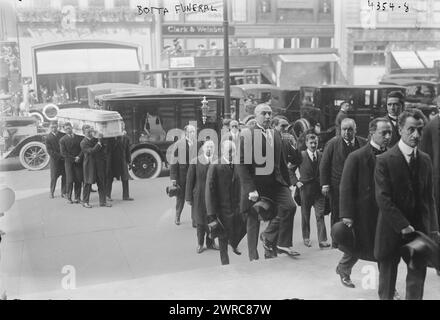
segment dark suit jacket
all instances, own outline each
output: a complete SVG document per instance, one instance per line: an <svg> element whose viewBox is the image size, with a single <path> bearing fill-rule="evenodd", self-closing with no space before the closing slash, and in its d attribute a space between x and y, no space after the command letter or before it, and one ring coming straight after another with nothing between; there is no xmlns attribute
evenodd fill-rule
<svg viewBox="0 0 440 320"><path fill-rule="evenodd" d="M130 144L129 138L125 135L108 139L107 152L108 157L107 170L107 176L110 178L122 179L120 180L126 181L130 179L130 176L128 170L128 165L131 161Z"/></svg>
<svg viewBox="0 0 440 320"><path fill-rule="evenodd" d="M184 189L186 185L186 180L190 159L197 156L197 154L195 154L191 157L189 145L185 138L178 141L176 145L177 147L174 153L174 155L177 161L176 163L170 164L170 179L175 180L180 187ZM185 158L184 156L185 161L183 163L179 162L179 150L185 150Z"/></svg>
<svg viewBox="0 0 440 320"><path fill-rule="evenodd" d="M396 126L394 126L392 121L391 120L391 119L388 114L386 117L390 122L392 127L392 135L391 140L389 146L390 147L394 146L400 139L400 136L398 128L398 124L396 122Z"/></svg>
<svg viewBox="0 0 440 320"><path fill-rule="evenodd" d="M341 136L337 136L329 140L324 149L323 155L320 164L320 182L321 186L326 185L332 186L334 188L339 188L340 181L345 161L348 155L345 142ZM359 137L355 137L355 149L358 149L366 144L366 139Z"/></svg>
<svg viewBox="0 0 440 320"><path fill-rule="evenodd" d="M371 148L373 148L369 142L367 145L349 154L344 166L340 187L340 212L339 214L340 218L349 218L355 221L353 225L356 237L356 249L357 257L365 260L374 261L374 243L377 221L378 211L375 196L374 173L376 158Z"/></svg>
<svg viewBox="0 0 440 320"><path fill-rule="evenodd" d="M48 153L50 157L50 165L51 175L63 172L64 168L64 160L62 154L61 156L60 148L60 144L59 142L61 138L62 138L64 134L60 132L57 132L56 135L49 133L46 138L46 148Z"/></svg>
<svg viewBox="0 0 440 320"><path fill-rule="evenodd" d="M83 137L74 134L72 138L67 135L64 135L60 140L60 151L62 155L66 162L68 162L73 163L76 156L79 156L82 162L83 155L82 153L80 144L83 138Z"/></svg>
<svg viewBox="0 0 440 320"><path fill-rule="evenodd" d="M436 201L437 209L440 215L440 151L440 117L438 116L428 123L424 129L420 145L420 149L428 154L431 158L433 164L434 186L435 197Z"/></svg>
<svg viewBox="0 0 440 320"><path fill-rule="evenodd" d="M103 155L99 156L98 154L103 152L101 145L98 144L98 139L94 138L90 139L90 140L84 137L80 145L84 156L83 163L83 178L85 184L92 184L96 182L97 168L96 166L98 157L102 159Z"/></svg>
<svg viewBox="0 0 440 320"><path fill-rule="evenodd" d="M280 133L275 130L272 131L273 135L273 141L274 145L271 150L266 150L266 142L261 129L256 127L243 130L240 145L240 163L237 167L238 174L240 178L241 190L241 194L240 209L242 213L246 212L254 203L248 199L249 193L257 190L260 196L265 195L263 191L269 186L284 186L288 187L290 184L290 180L285 153ZM262 149L256 151L262 156L273 154L273 160L268 157L267 161L273 161L273 170L264 175L258 174L256 170L266 167L266 163L256 163L255 151L258 145L256 139L262 141Z"/></svg>
<svg viewBox="0 0 440 320"><path fill-rule="evenodd" d="M410 224L417 230L429 235L431 232L438 231L438 223L433 188L433 173L431 160L427 154L419 150L416 157L418 164L419 171L418 178L418 187L416 191L412 188L409 167L397 144L395 146L383 154L377 157L375 172L375 196L379 209L378 221L375 238L375 245L374 254L376 259L381 260L394 255L398 254L402 241L401 230L410 225L409 217L414 217L415 220ZM418 197L420 206L417 210L414 208Z"/></svg>
<svg viewBox="0 0 440 320"><path fill-rule="evenodd" d="M219 219L225 228L226 234L225 236L229 239L232 245L236 247L245 234L245 226L244 221L239 213L240 193L239 177L234 167L232 169L229 164L217 164L209 166L207 174L205 196L207 211L208 216Z"/></svg>
<svg viewBox="0 0 440 320"><path fill-rule="evenodd" d="M209 164L204 164L199 162L196 164L191 164L189 165L186 183L185 200L192 202L191 214L192 220L197 224L203 225L208 223L205 196L206 183L207 175Z"/></svg>

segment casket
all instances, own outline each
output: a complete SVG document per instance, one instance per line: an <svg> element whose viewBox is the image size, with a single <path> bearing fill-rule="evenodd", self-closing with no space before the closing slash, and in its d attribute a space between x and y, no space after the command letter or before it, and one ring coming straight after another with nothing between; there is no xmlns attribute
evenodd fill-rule
<svg viewBox="0 0 440 320"><path fill-rule="evenodd" d="M66 122L70 122L73 128L73 132L78 135L83 135L82 129L83 125L89 125L94 129L96 133L102 133L104 138L120 136L123 135L122 125L123 121L121 116L118 112L114 111L80 108L68 108L59 110L57 116L58 124L60 128L60 131L64 131L63 126Z"/></svg>

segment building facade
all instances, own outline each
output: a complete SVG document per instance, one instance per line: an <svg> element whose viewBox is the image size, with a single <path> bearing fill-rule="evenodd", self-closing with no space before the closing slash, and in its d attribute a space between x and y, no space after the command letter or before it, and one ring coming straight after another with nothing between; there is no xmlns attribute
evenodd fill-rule
<svg viewBox="0 0 440 320"><path fill-rule="evenodd" d="M335 0L336 19L335 44L340 53L341 67L349 83L356 84L377 84L383 75L398 72L432 73L435 59L440 59L440 0L392 1L394 2L354 0Z"/></svg>

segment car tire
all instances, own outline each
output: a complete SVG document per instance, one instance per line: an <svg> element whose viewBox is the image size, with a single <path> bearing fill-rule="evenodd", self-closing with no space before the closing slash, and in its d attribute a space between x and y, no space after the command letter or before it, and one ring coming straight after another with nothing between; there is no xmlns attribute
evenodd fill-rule
<svg viewBox="0 0 440 320"><path fill-rule="evenodd" d="M40 170L44 168L48 165L50 159L46 147L42 142L36 141L31 141L23 146L20 151L19 155L19 159L22 166L29 170L34 171Z"/></svg>
<svg viewBox="0 0 440 320"><path fill-rule="evenodd" d="M154 150L147 148L143 148L137 150L132 153L131 158L131 166L129 172L132 178L136 180L145 179L153 179L159 176L161 172L163 164L160 155Z"/></svg>

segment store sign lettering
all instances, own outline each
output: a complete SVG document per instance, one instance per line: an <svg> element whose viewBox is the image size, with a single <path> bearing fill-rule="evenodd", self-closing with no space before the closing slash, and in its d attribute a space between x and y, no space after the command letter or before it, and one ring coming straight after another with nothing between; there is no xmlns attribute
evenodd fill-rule
<svg viewBox="0 0 440 320"><path fill-rule="evenodd" d="M169 25L167 26L163 26L163 34L168 35L174 35L179 34L177 35L198 34L223 34L224 30L223 26L214 26L192 25ZM229 30L229 34L234 34L236 28L230 27Z"/></svg>

